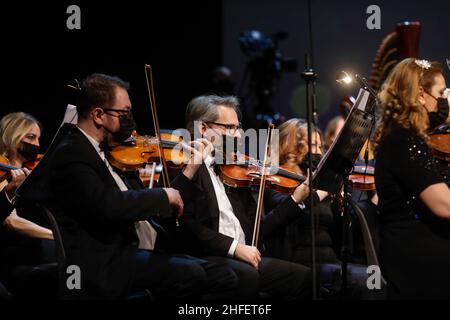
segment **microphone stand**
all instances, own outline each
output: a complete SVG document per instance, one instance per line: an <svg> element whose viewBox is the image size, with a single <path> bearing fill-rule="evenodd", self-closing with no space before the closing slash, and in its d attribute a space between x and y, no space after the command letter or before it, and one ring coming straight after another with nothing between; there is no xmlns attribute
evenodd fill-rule
<svg viewBox="0 0 450 320"><path fill-rule="evenodd" d="M312 5L311 0L307 0L308 14L309 44L310 53L305 54L305 70L301 73L301 77L306 81L306 96L307 118L308 151L308 175L307 173L309 184L309 208L311 220L311 256L312 262L313 300L318 300L317 283L317 272L316 249L316 243L315 245L316 236L315 229L316 225L316 221L314 213L314 206L312 194L313 192L313 181L312 158L312 129L316 122L317 118L316 95L316 84L317 74L313 68L313 48L312 15Z"/></svg>
<svg viewBox="0 0 450 320"><path fill-rule="evenodd" d="M313 114L316 109L315 88L317 76L316 72L311 68L309 55L305 54L305 70L301 73L301 77L306 81L306 96L307 118L308 151L308 165L309 197L309 208L311 219L311 228L312 264L313 296L313 300L317 300L318 297L317 292L317 271L316 258L315 235L315 223L314 206L312 194L313 193L312 176L312 129L314 125Z"/></svg>
<svg viewBox="0 0 450 320"><path fill-rule="evenodd" d="M370 86L365 78L360 76L357 74L354 76L358 81L363 89L368 91L373 99L374 99L374 103L378 101L377 94L374 89ZM373 104L369 107L373 108ZM372 111L374 110L369 110Z"/></svg>

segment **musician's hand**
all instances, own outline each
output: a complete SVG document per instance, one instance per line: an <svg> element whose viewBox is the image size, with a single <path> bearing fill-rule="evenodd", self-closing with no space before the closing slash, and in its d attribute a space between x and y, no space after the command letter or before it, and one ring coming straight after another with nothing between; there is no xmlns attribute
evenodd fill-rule
<svg viewBox="0 0 450 320"><path fill-rule="evenodd" d="M206 139L202 138L190 142L190 146L192 147L191 153L191 157L188 163L183 171L184 175L191 180L201 165L208 155L211 155L213 148L213 144Z"/></svg>
<svg viewBox="0 0 450 320"><path fill-rule="evenodd" d="M173 188L163 188L165 191L167 195L169 202L169 203L173 210L173 214L176 219L177 217L177 219L181 217L183 213L184 204L179 192L179 191Z"/></svg>
<svg viewBox="0 0 450 320"><path fill-rule="evenodd" d="M259 264L261 261L261 255L259 251L256 247L240 244L239 243L236 247L234 255L237 259L241 260L248 263L254 267L256 269L258 269Z"/></svg>
<svg viewBox="0 0 450 320"><path fill-rule="evenodd" d="M31 171L26 168L21 168L23 169L10 170L11 176L11 180L4 188L7 194L10 199L14 194L14 192L17 188L25 179L29 174L30 172Z"/></svg>
<svg viewBox="0 0 450 320"><path fill-rule="evenodd" d="M296 203L299 203L305 200L308 196L310 191L308 179L305 181L297 187L292 195L293 198Z"/></svg>

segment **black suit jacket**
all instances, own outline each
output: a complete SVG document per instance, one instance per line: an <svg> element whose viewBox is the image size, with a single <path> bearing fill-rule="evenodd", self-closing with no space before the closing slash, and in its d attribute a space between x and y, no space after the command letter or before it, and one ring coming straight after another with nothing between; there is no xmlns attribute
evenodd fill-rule
<svg viewBox="0 0 450 320"><path fill-rule="evenodd" d="M196 194L191 202L185 203L185 212L182 220L183 226L191 236L192 242L185 241L189 246L186 250L196 255L208 255L227 256L230 247L233 241L231 237L219 233L219 221L220 215L216 195L208 170L205 165L202 165L193 180L191 191L195 189ZM233 208L234 213L239 220L245 235L247 244L251 244L253 233L256 209L256 203L249 188L232 188L226 187L228 197ZM297 204L293 201L291 197L288 197L271 211L264 215L261 225L260 232L260 243L262 243L275 232L286 225L293 220L301 216L303 212Z"/></svg>
<svg viewBox="0 0 450 320"><path fill-rule="evenodd" d="M147 219L153 216L170 216L171 211L166 193L161 189L120 191L109 171L88 139L77 129L73 127L59 143L50 157L49 171L50 175L49 186L55 198L49 206L54 210L60 228L67 255L66 264L79 266L81 271L81 289L65 290L66 295L71 298L122 298L128 294L133 278L135 266L135 255L138 243L134 222ZM65 285L67 279L61 279L61 283Z"/></svg>
<svg viewBox="0 0 450 320"><path fill-rule="evenodd" d="M157 232L157 236L154 251L156 252L175 253L182 254L186 253L183 245L179 245L180 241L182 243L186 235L184 229L177 227L176 219L171 215L161 215L157 216L153 216L147 219L152 225ZM189 203L196 194L197 190L195 186L181 171L177 169L172 172L175 176L171 183L171 187L177 189L179 191L184 203ZM119 170L114 170L117 172L129 189L139 190L147 188L143 184L137 171L120 172Z"/></svg>

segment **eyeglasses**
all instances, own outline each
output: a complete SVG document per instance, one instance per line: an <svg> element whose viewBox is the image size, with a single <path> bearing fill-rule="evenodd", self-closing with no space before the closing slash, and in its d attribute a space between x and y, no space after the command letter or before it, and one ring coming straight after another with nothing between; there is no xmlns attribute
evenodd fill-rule
<svg viewBox="0 0 450 320"><path fill-rule="evenodd" d="M105 111L113 111L118 113L120 114L116 117L125 116L127 116L132 112L128 109L120 109L106 108L102 108L103 111L108 114L112 116L116 116L111 114L110 114Z"/></svg>
<svg viewBox="0 0 450 320"><path fill-rule="evenodd" d="M205 122L208 124L212 124L223 127L231 134L233 134L238 130L242 129L242 125L240 122L238 125L230 124L226 124L214 122Z"/></svg>

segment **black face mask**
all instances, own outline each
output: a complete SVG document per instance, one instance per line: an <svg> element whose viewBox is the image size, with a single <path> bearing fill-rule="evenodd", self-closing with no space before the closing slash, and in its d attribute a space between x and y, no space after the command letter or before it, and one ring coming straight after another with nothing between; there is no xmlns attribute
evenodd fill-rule
<svg viewBox="0 0 450 320"><path fill-rule="evenodd" d="M120 126L118 131L112 133L112 138L115 142L122 143L129 138L134 130L136 130L136 124L133 117L131 112L127 113L129 114L118 116ZM112 132L108 130L110 129L105 128L107 131ZM104 109L108 112L110 110Z"/></svg>
<svg viewBox="0 0 450 320"><path fill-rule="evenodd" d="M439 109L435 112L430 112L428 113L429 119L429 128L432 129L440 125L445 123L449 115L449 107L448 100L445 98L436 98L430 94L437 102L437 109Z"/></svg>
<svg viewBox="0 0 450 320"><path fill-rule="evenodd" d="M312 170L315 171L321 159L322 155L318 153L313 153L311 154L312 164ZM307 154L302 163L299 164L300 169L304 172L306 173L309 167L309 163L308 158L309 160L309 154Z"/></svg>
<svg viewBox="0 0 450 320"><path fill-rule="evenodd" d="M126 115L123 115L119 116L120 127L118 131L113 134L113 139L118 142L122 142L128 139L131 135L134 130L136 130L136 124L133 117L131 112Z"/></svg>
<svg viewBox="0 0 450 320"><path fill-rule="evenodd" d="M39 146L26 142L22 141L21 144L20 148L17 150L20 155L24 157L27 161L35 161L39 153Z"/></svg>

